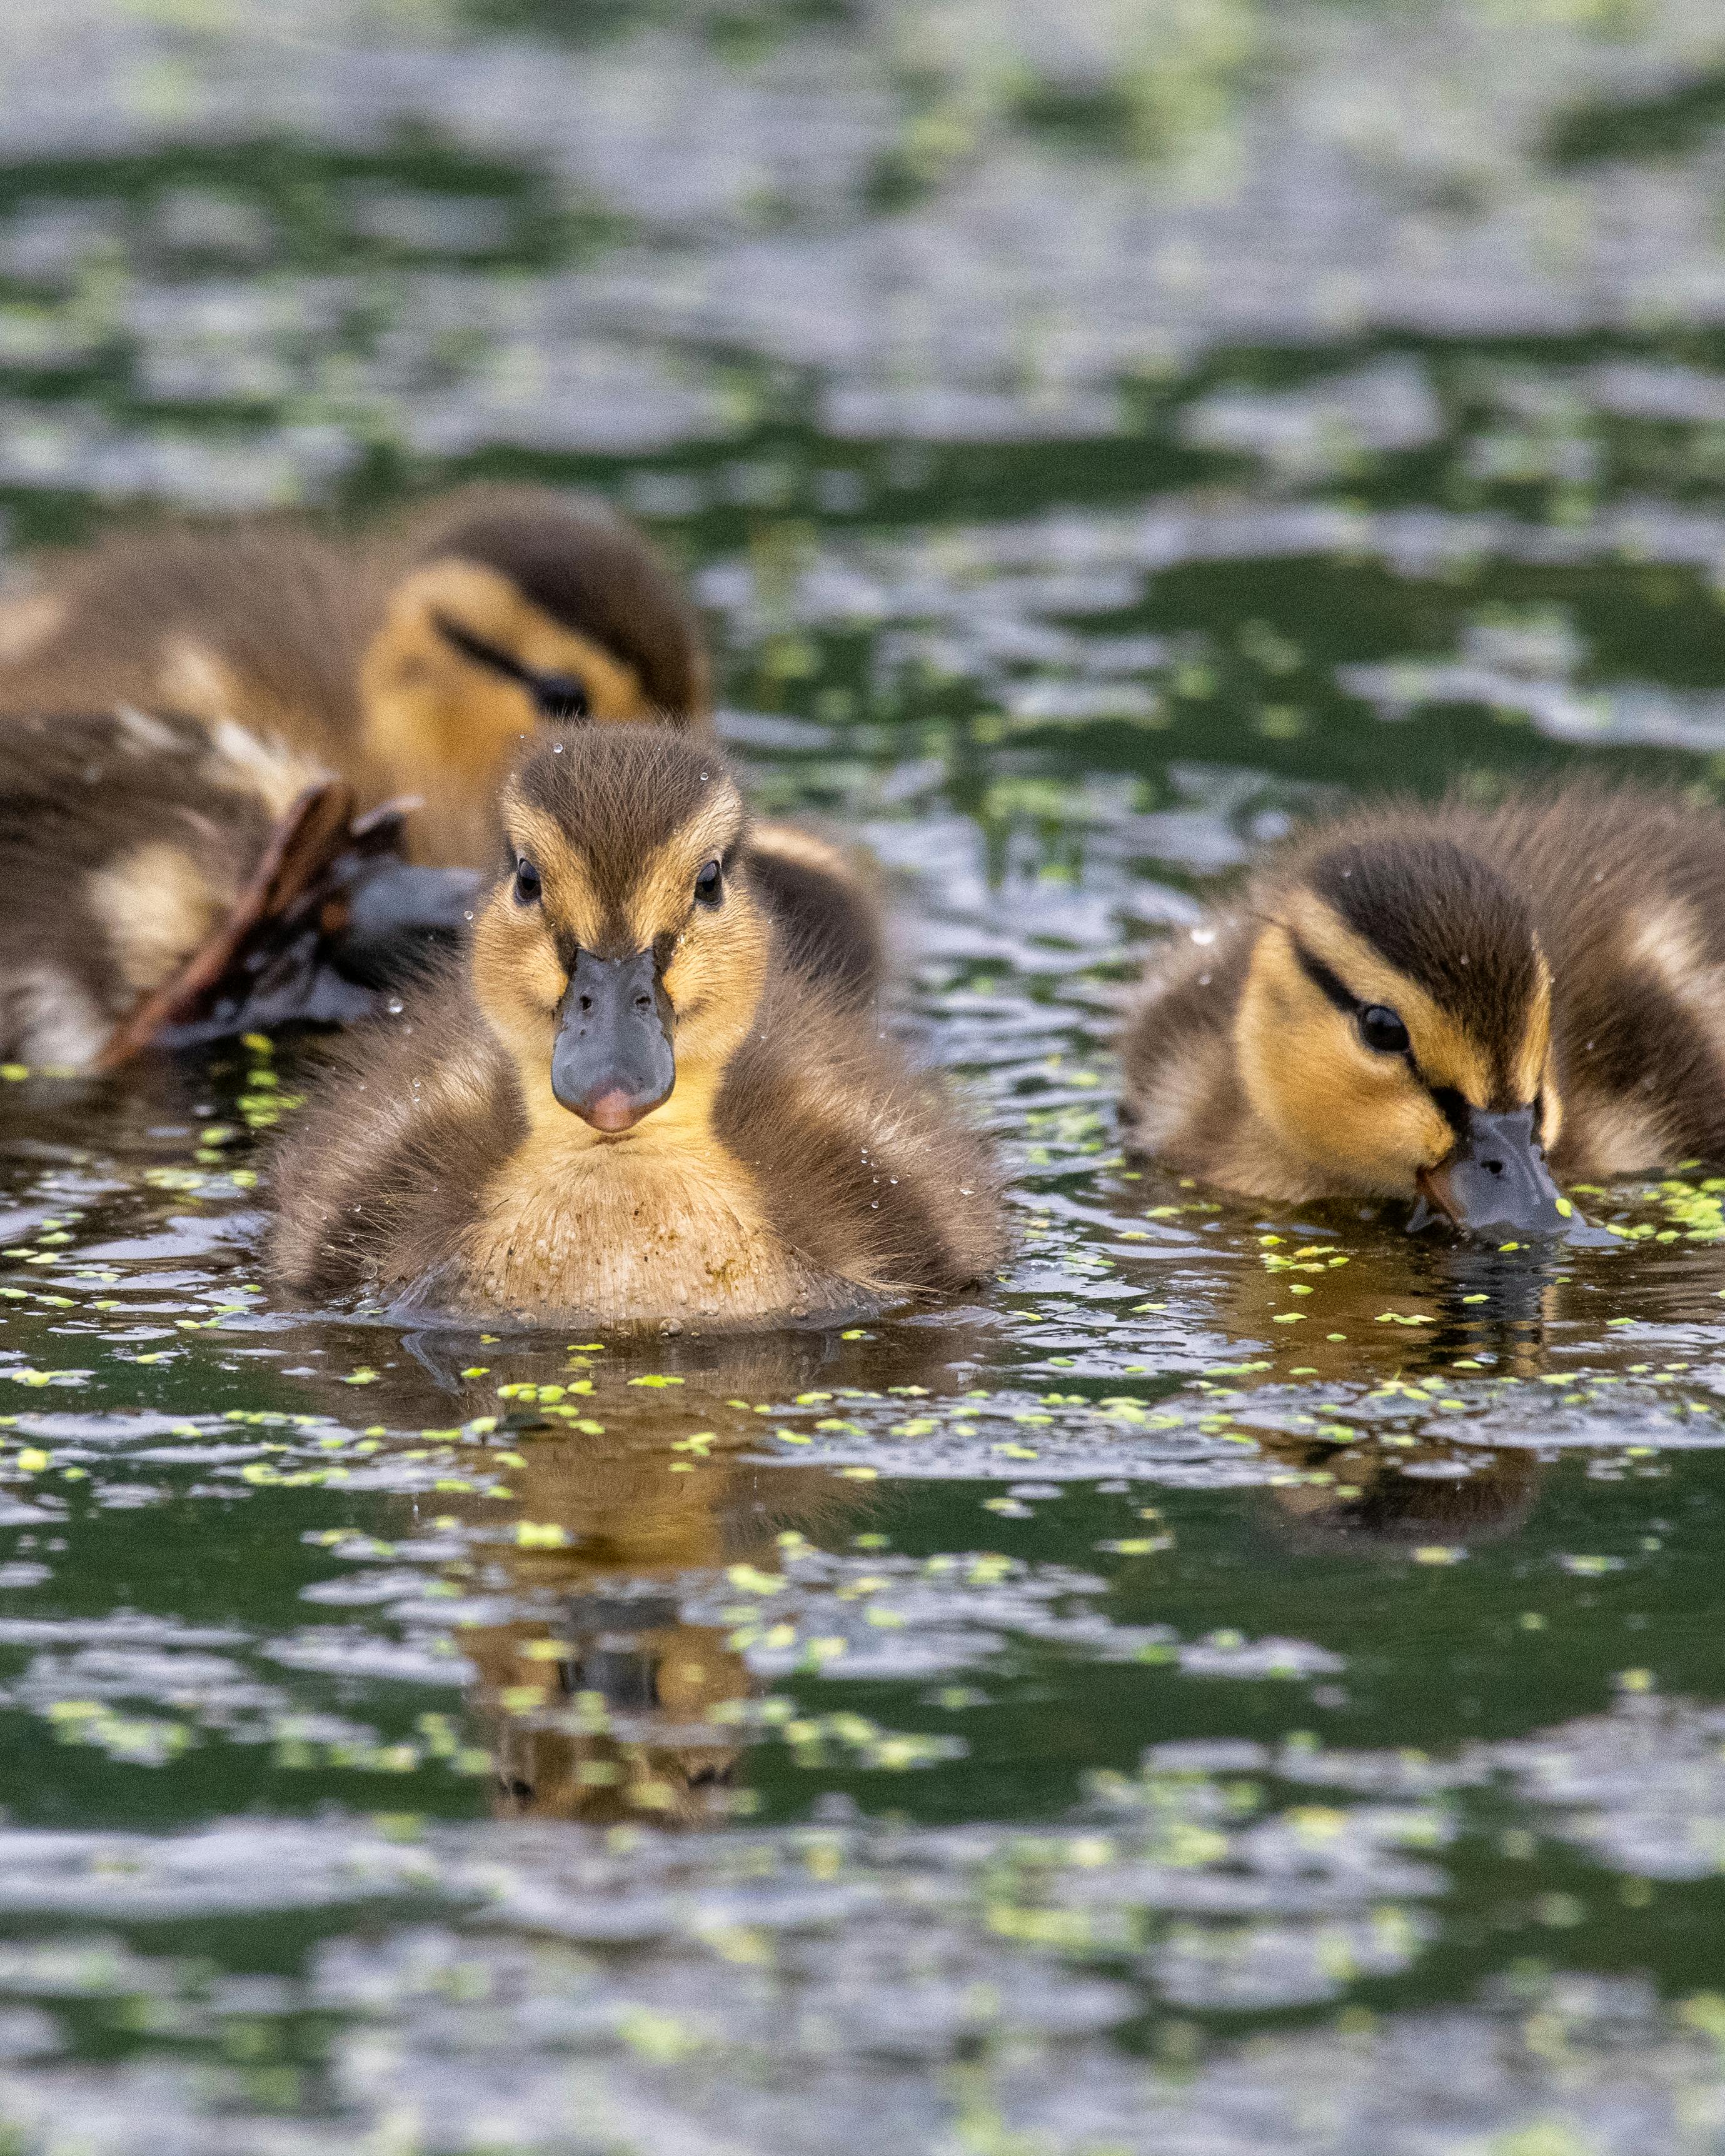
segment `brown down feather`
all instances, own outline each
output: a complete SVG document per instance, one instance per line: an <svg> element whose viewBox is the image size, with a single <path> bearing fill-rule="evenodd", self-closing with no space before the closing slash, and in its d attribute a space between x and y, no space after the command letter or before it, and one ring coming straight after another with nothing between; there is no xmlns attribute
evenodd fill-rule
<svg viewBox="0 0 1725 2156"><path fill-rule="evenodd" d="M224 736L189 719L126 711L0 718L0 1059L77 1065L93 1060L113 1027L191 957L228 914L250 877L277 819L305 778L292 762L223 751Z"/></svg>
<svg viewBox="0 0 1725 2156"><path fill-rule="evenodd" d="M756 1017L717 1082L710 1127L713 1146L741 1168L769 1235L816 1284L814 1307L874 1311L961 1287L986 1274L1004 1249L999 1179L987 1142L957 1119L937 1082L916 1075L854 1003L787 963L773 940ZM347 1040L278 1158L273 1180L280 1215L272 1253L275 1271L295 1291L322 1298L359 1295L471 1313L476 1292L464 1239L527 1158L528 1122L516 1067L475 1001L469 959L409 998L401 1016L377 1021ZM712 747L652 729L611 726L580 737L583 754L540 755L519 781L521 798L580 844L589 885L614 895L651 873L656 855L711 797L701 778L729 783ZM746 855L736 876L737 903L752 906Z"/></svg>

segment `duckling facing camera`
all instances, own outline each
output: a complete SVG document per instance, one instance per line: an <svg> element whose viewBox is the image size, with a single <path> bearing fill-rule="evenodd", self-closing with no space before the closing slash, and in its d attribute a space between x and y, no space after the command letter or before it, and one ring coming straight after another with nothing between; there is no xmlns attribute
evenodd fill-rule
<svg viewBox="0 0 1725 2156"><path fill-rule="evenodd" d="M502 807L513 864L480 911L466 967L349 1043L341 1071L301 1122L279 1166L275 1267L289 1287L322 1297L361 1293L393 1306L472 1318L723 1326L777 1318L860 1317L964 1287L997 1262L1004 1240L996 1178L987 1146L882 1041L850 999L788 962L752 880L746 814L735 783L712 749L660 728L593 729L536 757L506 788Z"/></svg>
<svg viewBox="0 0 1725 2156"><path fill-rule="evenodd" d="M1128 1149L1245 1195L1291 1204L1344 1198L1411 1200L1416 1227L1435 1214L1481 1235L1568 1233L1574 1216L1553 1178L1633 1173L1683 1158L1725 1158L1725 822L1677 797L1586 784L1516 798L1489 811L1455 803L1363 812L1293 842L1260 870L1238 906L1195 932L1148 983L1125 1034L1122 1127Z"/></svg>

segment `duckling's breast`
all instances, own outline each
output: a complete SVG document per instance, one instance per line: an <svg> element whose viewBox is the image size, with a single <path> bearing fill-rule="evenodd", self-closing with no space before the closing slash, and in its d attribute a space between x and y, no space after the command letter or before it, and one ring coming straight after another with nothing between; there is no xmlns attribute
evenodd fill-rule
<svg viewBox="0 0 1725 2156"><path fill-rule="evenodd" d="M493 1180L463 1247L468 1291L485 1308L526 1314L567 1314L618 1324L690 1319L725 1323L830 1310L855 1300L855 1290L808 1265L771 1226L750 1172L712 1137L697 1144L660 1137L650 1119L618 1140L571 1147L557 1137L532 1136Z"/></svg>

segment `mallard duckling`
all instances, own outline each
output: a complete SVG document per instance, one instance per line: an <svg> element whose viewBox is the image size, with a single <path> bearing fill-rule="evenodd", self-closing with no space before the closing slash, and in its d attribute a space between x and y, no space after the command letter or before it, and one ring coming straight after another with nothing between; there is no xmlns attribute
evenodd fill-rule
<svg viewBox="0 0 1725 2156"><path fill-rule="evenodd" d="M454 941L479 884L469 872L408 868L399 861L399 819L382 811L356 818L351 789L318 767L234 725L124 708L104 713L0 719L0 874L9 902L0 919L0 1060L72 1070L113 1067L150 1046L173 1046L295 1020L337 1024L366 1014L380 988L421 968L436 942Z"/></svg>
<svg viewBox="0 0 1725 2156"><path fill-rule="evenodd" d="M1686 1158L1725 1158L1725 822L1673 796L1584 784L1516 797L1497 808L1397 807L1356 814L1294 842L1259 870L1239 906L1197 931L1149 984L1124 1037L1123 1129L1128 1147L1226 1189L1290 1204L1334 1197L1420 1200L1466 1229L1514 1233L1564 1231L1572 1216L1552 1177L1610 1177Z"/></svg>
<svg viewBox="0 0 1725 2156"><path fill-rule="evenodd" d="M167 707L214 721L229 718L347 778L367 808L401 794L418 797L413 857L433 865L489 865L495 845L495 800L506 771L544 722L665 717L703 726L708 714L708 669L699 625L665 566L643 538L603 511L577 509L547 489L467 489L367 541L343 541L297 517L269 517L121 530L44 565L38 586L0 612L0 707L17 711Z"/></svg>
<svg viewBox="0 0 1725 2156"><path fill-rule="evenodd" d="M785 961L752 881L743 803L716 752L662 728L605 727L541 752L506 788L502 804L512 865L479 915L465 973L420 998L403 1018L355 1039L347 1067L304 1119L280 1165L274 1265L290 1288L323 1297L363 1291L394 1306L470 1317L721 1325L773 1318L866 1314L976 1281L999 1251L1002 1216L988 1152L850 1006Z"/></svg>
<svg viewBox="0 0 1725 2156"><path fill-rule="evenodd" d="M234 721L349 783L362 811L403 797L417 803L405 829L408 859L421 865L490 869L497 847L496 798L506 773L552 730L586 721L660 721L706 732L711 721L709 664L698 621L656 552L635 532L603 509L578 509L549 489L479 485L435 501L369 542L340 540L299 517L235 520L118 531L46 566L39 587L0 608L0 709L17 711L167 707L218 724ZM788 927L796 951L865 1001L880 983L882 935L876 896L854 862L812 834L774 823L753 831L757 883Z"/></svg>

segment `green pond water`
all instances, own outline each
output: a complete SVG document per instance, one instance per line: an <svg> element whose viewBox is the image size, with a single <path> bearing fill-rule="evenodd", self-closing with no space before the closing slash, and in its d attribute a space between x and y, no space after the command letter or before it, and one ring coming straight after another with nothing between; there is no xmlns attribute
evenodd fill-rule
<svg viewBox="0 0 1725 2156"><path fill-rule="evenodd" d="M647 524L694 581L717 652L721 733L756 803L865 840L889 879L896 971L884 1020L958 1083L1009 1162L1016 1255L974 1302L859 1328L725 1340L442 1336L291 1308L261 1278L271 1138L316 1079L285 1039L100 1081L0 1070L0 2150L252 2156L1630 2156L1725 2149L1725 1187L1705 1163L1579 1196L1610 1248L1470 1250L1366 1214L1258 1209L1121 1162L1109 1040L1142 960L1295 821L1381 788L1476 793L1584 767L1725 795L1725 11L1620 6L989 8L80 5L0 23L0 475L11 573L116 513L311 502L354 521L464 475L525 475L607 495Z"/></svg>

